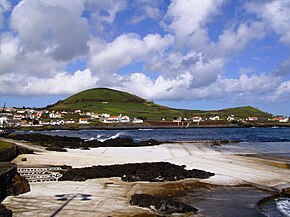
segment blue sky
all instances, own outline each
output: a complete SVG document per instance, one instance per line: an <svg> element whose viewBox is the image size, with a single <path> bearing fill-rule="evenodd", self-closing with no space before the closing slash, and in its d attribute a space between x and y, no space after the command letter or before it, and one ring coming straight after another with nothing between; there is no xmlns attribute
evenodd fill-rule
<svg viewBox="0 0 290 217"><path fill-rule="evenodd" d="M165 1L155 0L108 0L104 1L92 0L21 0L1 0L0 5L0 107L5 101L8 106L21 106L42 107L83 90L96 87L107 87L129 92L165 105L178 108L199 109L215 109L251 105L275 114L290 115L290 13L290 0L249 0L245 1L221 0L169 0Z"/></svg>

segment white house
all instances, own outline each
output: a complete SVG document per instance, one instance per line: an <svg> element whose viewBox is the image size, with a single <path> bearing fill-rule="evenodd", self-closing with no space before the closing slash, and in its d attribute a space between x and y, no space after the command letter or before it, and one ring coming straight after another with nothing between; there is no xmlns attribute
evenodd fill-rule
<svg viewBox="0 0 290 217"><path fill-rule="evenodd" d="M248 117L247 120L250 121L258 121L258 117Z"/></svg>
<svg viewBox="0 0 290 217"><path fill-rule="evenodd" d="M220 120L220 117L216 115L217 116L209 117L209 120L213 121L217 121Z"/></svg>
<svg viewBox="0 0 290 217"><path fill-rule="evenodd" d="M79 124L89 124L90 122L89 123L89 118L79 118Z"/></svg>
<svg viewBox="0 0 290 217"><path fill-rule="evenodd" d="M142 119L134 118L132 122L134 124L141 124L145 122L142 120Z"/></svg>
<svg viewBox="0 0 290 217"><path fill-rule="evenodd" d="M64 124L74 124L75 122L75 121L71 119L72 120L68 120L64 121Z"/></svg>
<svg viewBox="0 0 290 217"><path fill-rule="evenodd" d="M227 117L227 121L234 121L235 119L234 115L231 115Z"/></svg>
<svg viewBox="0 0 290 217"><path fill-rule="evenodd" d="M62 114L58 113L50 113L49 116L49 118L62 118Z"/></svg>
<svg viewBox="0 0 290 217"><path fill-rule="evenodd" d="M99 119L100 118L99 114L93 114L92 113L91 118L95 119Z"/></svg>
<svg viewBox="0 0 290 217"><path fill-rule="evenodd" d="M130 118L127 116L121 116L121 123L130 123Z"/></svg>
<svg viewBox="0 0 290 217"><path fill-rule="evenodd" d="M193 117L192 118L192 122L200 122L202 119L203 118L199 116L195 116Z"/></svg>
<svg viewBox="0 0 290 217"><path fill-rule="evenodd" d="M6 117L0 117L0 127L3 127L4 123L5 122L9 119Z"/></svg>
<svg viewBox="0 0 290 217"><path fill-rule="evenodd" d="M120 121L119 116L110 116L110 117L102 119L102 122L105 123L119 123Z"/></svg>
<svg viewBox="0 0 290 217"><path fill-rule="evenodd" d="M289 122L289 117L284 117L280 119L279 122L281 123L285 123Z"/></svg>
<svg viewBox="0 0 290 217"><path fill-rule="evenodd" d="M180 117L176 118L175 119L174 117L173 122L177 122L178 123L182 121L182 118Z"/></svg>

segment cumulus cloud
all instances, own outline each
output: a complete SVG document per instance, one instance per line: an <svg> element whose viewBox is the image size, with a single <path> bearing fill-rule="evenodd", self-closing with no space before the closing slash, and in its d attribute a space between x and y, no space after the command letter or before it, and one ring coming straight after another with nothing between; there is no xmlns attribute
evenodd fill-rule
<svg viewBox="0 0 290 217"><path fill-rule="evenodd" d="M208 23L212 16L218 12L219 8L226 0L206 0L202 1L194 0L189 0L183 1L173 0L169 6L166 16L168 21L163 25L167 30L175 34L175 41L178 48L183 48L189 38L196 36L200 36L204 37L207 35L202 34L206 23Z"/></svg>
<svg viewBox="0 0 290 217"><path fill-rule="evenodd" d="M163 13L160 8L161 4L162 6L162 1L156 0L135 0L130 3L133 7L134 13L132 18L131 23L136 24L137 24L143 21L143 20L150 19L156 20L160 18L162 13Z"/></svg>
<svg viewBox="0 0 290 217"><path fill-rule="evenodd" d="M77 71L73 74L65 72L57 72L54 77L46 78L41 78L33 76L27 76L20 73L11 73L7 75L0 75L0 90L1 94L14 95L18 96L37 95L43 95L47 94L54 95L69 94L73 94L82 90L94 87L98 80L96 77L94 77L89 69L82 71Z"/></svg>
<svg viewBox="0 0 290 217"><path fill-rule="evenodd" d="M52 57L46 55L39 51L27 52L19 37L16 37L9 33L5 33L0 36L0 74L16 73L21 73L24 75L34 75L44 77L46 77L54 73L55 69L60 68L65 63L55 61Z"/></svg>
<svg viewBox="0 0 290 217"><path fill-rule="evenodd" d="M281 63L281 64L279 68L274 71L274 75L279 76L285 76L290 75L290 58L289 58L285 60Z"/></svg>
<svg viewBox="0 0 290 217"><path fill-rule="evenodd" d="M167 78L161 75L155 79L149 77L142 73L134 73L127 76L119 76L119 83L112 87L133 93L148 99L159 100L223 100L229 102L243 102L254 103L268 101L272 97L273 99L273 90L278 89L283 87L279 87L280 82L279 78L274 77L270 75L250 75L242 74L239 78L231 79L220 76L213 82L208 85L201 87L193 87L191 83L194 79L191 73L187 73L181 74L175 77ZM287 83L286 89L290 92L290 83ZM285 90L279 92L285 93Z"/></svg>
<svg viewBox="0 0 290 217"><path fill-rule="evenodd" d="M166 35L163 37L158 34L150 34L142 38L135 34L123 34L110 43L106 43L99 40L92 41L90 45L90 65L96 73L115 73L118 68L125 66L135 61L147 59L147 55L151 55L155 53L162 53L172 42L172 38L170 35Z"/></svg>
<svg viewBox="0 0 290 217"><path fill-rule="evenodd" d="M14 8L11 17L11 26L19 35L19 37L28 51L41 51L57 60L70 60L86 53L87 49L87 42L89 39L89 28L87 20L81 16L84 9L83 1L72 1L66 0L62 1L54 0L45 0L41 1L35 0L23 0Z"/></svg>
<svg viewBox="0 0 290 217"><path fill-rule="evenodd" d="M290 45L290 12L289 14L290 8L290 1L288 0L273 0L271 1L252 1L247 3L245 7L248 11L256 14L267 26L268 27L278 35L279 35L281 42L285 43L289 45Z"/></svg>
<svg viewBox="0 0 290 217"><path fill-rule="evenodd" d="M89 18L92 25L93 26L92 31L100 33L111 28L106 28L106 25L112 26L115 20L118 13L124 10L127 6L127 1L125 0L111 0L101 1L89 0L85 0L85 4L86 10L90 11ZM109 33L105 32L105 35Z"/></svg>
<svg viewBox="0 0 290 217"><path fill-rule="evenodd" d="M255 21L247 23L241 23L236 29L232 28L226 29L224 31L219 37L219 41L216 43L211 43L211 45L213 45L208 47L208 51L207 53L213 54L216 56L223 56L227 57L231 55L239 52L243 50L248 44L254 40L258 40L264 38L265 36L265 27L264 23Z"/></svg>

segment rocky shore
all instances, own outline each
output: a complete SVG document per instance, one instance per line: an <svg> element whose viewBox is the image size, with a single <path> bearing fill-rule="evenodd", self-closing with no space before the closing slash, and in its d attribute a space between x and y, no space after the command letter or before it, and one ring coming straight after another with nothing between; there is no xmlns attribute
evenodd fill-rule
<svg viewBox="0 0 290 217"><path fill-rule="evenodd" d="M4 137L17 140L23 140L38 145L42 146L47 147L47 150L55 151L66 152L65 148L78 149L76 148L85 149L101 147L131 147L152 146L158 145L162 144L158 141L153 139L145 140L147 141L136 142L131 138L121 138L109 139L103 142L96 140L91 140L87 141L78 137L54 136L47 135L41 134L11 134Z"/></svg>
<svg viewBox="0 0 290 217"><path fill-rule="evenodd" d="M88 179L102 178L119 177L124 181L128 182L143 181L157 182L170 181L175 181L189 178L208 179L215 174L201 170L194 169L190 170L186 170L185 166L181 166L173 164L166 162L154 162L152 163L136 163L119 165L99 166L95 166L82 168L78 168L68 169L58 181L84 181Z"/></svg>
<svg viewBox="0 0 290 217"><path fill-rule="evenodd" d="M0 216L3 217L12 217L13 216L13 212L9 209L8 209L2 204L0 204Z"/></svg>
<svg viewBox="0 0 290 217"><path fill-rule="evenodd" d="M136 195L132 195L130 202L131 205L136 205L140 207L144 207L148 208L154 212L161 215L169 215L175 213L183 213L192 212L194 215L199 210L187 204L170 199L158 197L146 194L134 194Z"/></svg>

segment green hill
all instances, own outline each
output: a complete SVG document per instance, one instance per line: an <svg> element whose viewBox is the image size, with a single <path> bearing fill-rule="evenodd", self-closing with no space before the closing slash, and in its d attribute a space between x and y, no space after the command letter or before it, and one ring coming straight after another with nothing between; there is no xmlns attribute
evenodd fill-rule
<svg viewBox="0 0 290 217"><path fill-rule="evenodd" d="M256 116L266 118L271 115L260 110L249 106L212 111L191 110L179 109L175 109L159 105L137 96L125 92L104 88L96 88L94 89L86 90L69 97L67 99L59 101L56 104L48 106L48 109L55 110L71 110L71 111L79 109L83 111L87 111L99 113L108 113L112 115L116 115L120 114L127 115L131 117L141 117L150 120L159 120L163 117L170 119L174 117L191 117L196 115L200 115L204 117L208 117L214 115L219 115L224 118L230 115L235 115L236 117L245 118L249 116Z"/></svg>

